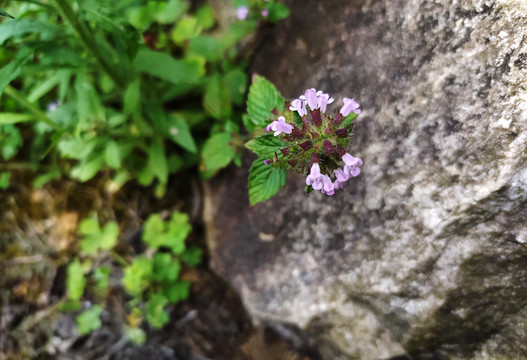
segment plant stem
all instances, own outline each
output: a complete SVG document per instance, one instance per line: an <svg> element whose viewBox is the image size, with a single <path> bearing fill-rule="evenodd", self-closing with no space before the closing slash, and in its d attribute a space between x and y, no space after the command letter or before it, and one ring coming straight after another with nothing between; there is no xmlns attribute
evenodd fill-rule
<svg viewBox="0 0 527 360"><path fill-rule="evenodd" d="M9 85L4 89L4 93L6 94L15 100L20 104L26 108L35 116L38 121L42 121L56 130L60 130L60 126L52 121L48 116L37 107L33 104L22 94Z"/></svg>
<svg viewBox="0 0 527 360"><path fill-rule="evenodd" d="M55 0L55 2L63 16L68 21L78 34L81 40L87 48L97 60L103 69L109 76L119 87L124 88L126 84L117 74L111 63L102 55L92 35L92 33L84 21L78 17L80 16L74 12L67 0Z"/></svg>

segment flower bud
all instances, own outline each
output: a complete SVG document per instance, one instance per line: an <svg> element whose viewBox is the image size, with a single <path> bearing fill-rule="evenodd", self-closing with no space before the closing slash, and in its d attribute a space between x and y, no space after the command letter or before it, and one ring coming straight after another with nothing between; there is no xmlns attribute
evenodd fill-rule
<svg viewBox="0 0 527 360"><path fill-rule="evenodd" d="M324 140L323 145L324 149L327 154L332 154L334 150L332 143L328 140Z"/></svg>
<svg viewBox="0 0 527 360"><path fill-rule="evenodd" d="M336 114L333 120L333 124L337 126L341 123L344 118L344 117L340 112Z"/></svg>
<svg viewBox="0 0 527 360"><path fill-rule="evenodd" d="M304 134L296 127L294 127L291 134L295 137L299 138L303 138L304 136Z"/></svg>
<svg viewBox="0 0 527 360"><path fill-rule="evenodd" d="M290 151L290 147L285 147L287 148L280 149L280 150L282 153L284 157L288 155L289 155Z"/></svg>
<svg viewBox="0 0 527 360"><path fill-rule="evenodd" d="M330 134L332 131L331 127L329 125L324 131L325 134Z"/></svg>
<svg viewBox="0 0 527 360"><path fill-rule="evenodd" d="M316 109L311 111L311 115L314 123L316 127L318 127L322 126L322 121L320 111L319 109Z"/></svg>
<svg viewBox="0 0 527 360"><path fill-rule="evenodd" d="M340 138L346 138L348 135L348 128L343 128L335 131L335 134Z"/></svg>
<svg viewBox="0 0 527 360"><path fill-rule="evenodd" d="M337 154L341 157L345 155L346 154L346 150L340 146L337 146L336 150Z"/></svg>
<svg viewBox="0 0 527 360"><path fill-rule="evenodd" d="M306 141L304 142L299 144L300 147L305 151L306 151L312 147L312 145L311 141Z"/></svg>

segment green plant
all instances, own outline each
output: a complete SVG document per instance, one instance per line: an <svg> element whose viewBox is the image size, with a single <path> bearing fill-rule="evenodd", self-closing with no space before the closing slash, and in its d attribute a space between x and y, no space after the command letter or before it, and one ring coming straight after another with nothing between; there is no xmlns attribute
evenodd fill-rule
<svg viewBox="0 0 527 360"><path fill-rule="evenodd" d="M84 183L97 175L109 178L110 189L115 190L131 179L144 186L155 185L155 192L159 197L164 194L170 175L189 168L198 167L203 177L209 177L232 162L240 164L240 153L243 146L239 127L247 83L245 71L248 62L239 56L240 42L255 31L259 20L236 21L225 29L216 25L216 15L207 3L192 10L187 0L158 0L54 0L50 2L21 1L7 9L18 19L6 19L0 23L0 104L3 111L0 115L0 155L5 160L39 173L33 185L38 187L65 174ZM12 165L0 165L0 171L11 171Z"/></svg>
<svg viewBox="0 0 527 360"><path fill-rule="evenodd" d="M126 336L134 342L141 343L147 338L141 327L144 318L152 328L161 328L169 319L168 306L188 298L191 283L180 279L181 265L196 266L201 262L201 249L194 247L187 247L185 241L192 229L188 221L188 215L175 211L169 220L165 221L157 214L151 215L144 224L142 239L147 248L143 254L139 254L126 260L115 251L119 232L116 222L108 222L101 228L95 216L84 219L79 225L81 257L74 260L68 265L66 284L68 302L64 309L77 310L81 309L81 300L89 300L95 304L79 314L76 319L80 334L86 334L101 327L100 316L103 310L110 286L110 275L119 273L118 268L122 269L122 276L118 281L129 297L129 313L124 331Z"/></svg>
<svg viewBox="0 0 527 360"><path fill-rule="evenodd" d="M249 171L249 199L252 206L275 195L285 183L288 171L306 175L307 194L316 189L332 197L337 190L344 188L350 179L359 175L362 160L349 154L346 149L351 143L350 137L353 127L353 122L361 111L360 106L354 99L344 98L342 108L335 115L326 113L327 106L335 101L329 95L312 88L295 100L286 102L274 85L262 77L255 76L251 85L247 102L247 114L244 118L244 124L252 133L253 138L245 145L258 156Z"/></svg>

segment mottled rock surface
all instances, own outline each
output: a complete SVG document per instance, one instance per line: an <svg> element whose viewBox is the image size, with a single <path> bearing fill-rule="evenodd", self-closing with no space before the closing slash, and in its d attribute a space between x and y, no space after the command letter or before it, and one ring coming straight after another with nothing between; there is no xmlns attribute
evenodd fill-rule
<svg viewBox="0 0 527 360"><path fill-rule="evenodd" d="M290 0L291 17L274 28L255 57L253 70L268 77L287 97L295 97L311 86L325 90L337 99L332 109L338 110L341 96L354 97L362 104L363 112L356 121L352 154L365 160L361 175L333 198L317 193L305 195L303 178L292 176L278 197L249 209L246 182L248 164L209 184L210 196L206 205L213 267L235 286L253 317L269 322L295 325L317 340L326 359L386 359L395 357L421 359L527 359L527 113L527 3L523 1L450 1L414 0L346 1Z"/></svg>

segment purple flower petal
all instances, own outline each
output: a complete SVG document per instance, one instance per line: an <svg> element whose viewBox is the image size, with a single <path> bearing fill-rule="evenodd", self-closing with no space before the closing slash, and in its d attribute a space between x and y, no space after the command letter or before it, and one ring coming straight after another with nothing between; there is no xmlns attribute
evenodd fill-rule
<svg viewBox="0 0 527 360"><path fill-rule="evenodd" d="M362 110L358 109L360 105L354 99L344 98L343 97L344 105L339 112L345 117L349 115L351 112L355 112L356 114L360 114Z"/></svg>
<svg viewBox="0 0 527 360"><path fill-rule="evenodd" d="M236 9L236 17L240 20L245 20L247 17L249 12L249 8L246 6L241 6Z"/></svg>
<svg viewBox="0 0 527 360"><path fill-rule="evenodd" d="M310 110L314 110L318 108L317 93L315 89L313 88L306 90L304 95L307 101L307 104L310 108Z"/></svg>

